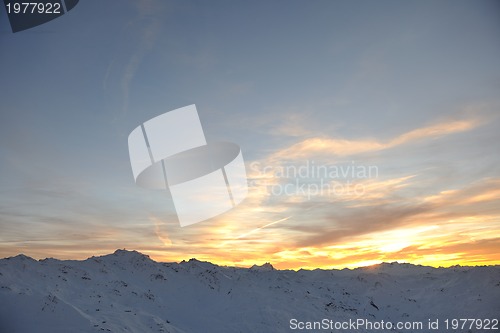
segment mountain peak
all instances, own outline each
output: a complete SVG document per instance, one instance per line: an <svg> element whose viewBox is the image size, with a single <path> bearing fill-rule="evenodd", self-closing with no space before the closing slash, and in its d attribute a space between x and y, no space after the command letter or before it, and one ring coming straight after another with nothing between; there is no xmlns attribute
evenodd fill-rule
<svg viewBox="0 0 500 333"><path fill-rule="evenodd" d="M262 265L254 265L250 268L251 270L260 271L273 271L276 269L268 262L267 262Z"/></svg>
<svg viewBox="0 0 500 333"><path fill-rule="evenodd" d="M7 260L11 260L26 261L36 261L36 260L30 257L23 254L19 254L13 257L6 258Z"/></svg>
<svg viewBox="0 0 500 333"><path fill-rule="evenodd" d="M137 256L145 256L150 257L146 255L145 255L138 251L134 250L120 249L118 249L112 254L116 256L118 255L122 255Z"/></svg>
<svg viewBox="0 0 500 333"><path fill-rule="evenodd" d="M136 260L144 261L148 260L152 261L152 260L149 256L135 250L117 249L113 254L102 256L105 257L120 258L120 259L128 261L138 261Z"/></svg>

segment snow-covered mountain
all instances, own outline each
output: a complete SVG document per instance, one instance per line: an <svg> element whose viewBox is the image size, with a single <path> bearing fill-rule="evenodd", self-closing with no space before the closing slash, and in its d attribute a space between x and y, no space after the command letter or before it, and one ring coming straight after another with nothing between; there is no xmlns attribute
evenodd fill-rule
<svg viewBox="0 0 500 333"><path fill-rule="evenodd" d="M193 259L179 263L159 263L136 251L118 250L112 254L80 261L62 261L53 259L37 260L21 255L0 260L0 333L28 332L209 332L339 332L428 332L429 318L433 323L438 319L439 329L433 332L480 332L486 330L474 328L451 330L452 319L475 318L492 320L490 327L500 316L500 266L436 268L393 263L351 270L276 270L269 264L248 268L223 267ZM413 326L410 330L393 327L399 323ZM445 331L445 319L451 327ZM353 329L354 322L361 325ZM388 323L393 325L392 330L388 329ZM417 328L420 321L423 329Z"/></svg>

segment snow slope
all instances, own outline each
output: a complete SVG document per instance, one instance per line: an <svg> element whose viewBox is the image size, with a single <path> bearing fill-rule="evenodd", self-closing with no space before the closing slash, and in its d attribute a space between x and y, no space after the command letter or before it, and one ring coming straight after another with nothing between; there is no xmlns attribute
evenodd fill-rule
<svg viewBox="0 0 500 333"><path fill-rule="evenodd" d="M393 263L352 270L329 270L299 271L275 270L271 265L255 266L249 269L218 266L193 259L187 262L175 263L159 263L136 251L118 250L112 254L80 261L64 261L48 259L38 261L22 255L0 260L0 333L29 332L53 333L60 332L272 332L310 331L290 328L290 320L294 318L299 322L330 320L338 322L361 319L394 323L420 321L427 325L429 319L439 319L442 326L444 319L463 318L500 318L500 266L436 268ZM394 330L371 330L364 327L344 332L430 332L426 329ZM457 332L482 332L465 329ZM327 329L320 332L332 332L337 330Z"/></svg>

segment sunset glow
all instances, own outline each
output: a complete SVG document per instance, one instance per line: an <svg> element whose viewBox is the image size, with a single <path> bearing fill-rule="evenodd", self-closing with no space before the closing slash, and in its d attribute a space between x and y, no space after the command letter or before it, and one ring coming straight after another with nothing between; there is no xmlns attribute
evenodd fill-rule
<svg viewBox="0 0 500 333"><path fill-rule="evenodd" d="M35 258L83 259L123 249L139 251L158 261L206 260L216 264L245 267L269 262L279 269L351 268L395 261L434 266L500 264L500 80L499 5L487 2L460 2L451 12L444 3L368 3L359 7L349 2L296 2L216 3L142 0L120 5L111 17L89 24L90 6L81 2L77 10L36 30L0 36L1 91L0 148L0 258L22 253ZM169 191L140 188L135 184L128 153L127 136L147 120L171 110L195 103L208 142L234 142L241 148L248 179L248 197L225 214L181 228L172 197ZM213 203L213 192L200 192L200 201ZM38 62L31 62L25 55L39 55ZM62 34L53 38L52 30Z"/></svg>

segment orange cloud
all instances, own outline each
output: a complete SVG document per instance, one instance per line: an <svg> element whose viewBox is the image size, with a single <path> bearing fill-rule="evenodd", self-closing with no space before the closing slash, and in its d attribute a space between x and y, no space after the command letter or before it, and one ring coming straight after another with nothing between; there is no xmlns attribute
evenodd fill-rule
<svg viewBox="0 0 500 333"><path fill-rule="evenodd" d="M481 124L477 119L471 119L467 120L463 120L440 123L421 128L418 128L398 136L387 141L383 141L372 139L353 140L336 138L322 138L316 137L306 139L281 150L273 154L269 158L270 161L290 160L310 157L319 154L332 154L338 156L345 156L383 150L425 139L433 139L452 134L467 131L475 128Z"/></svg>

